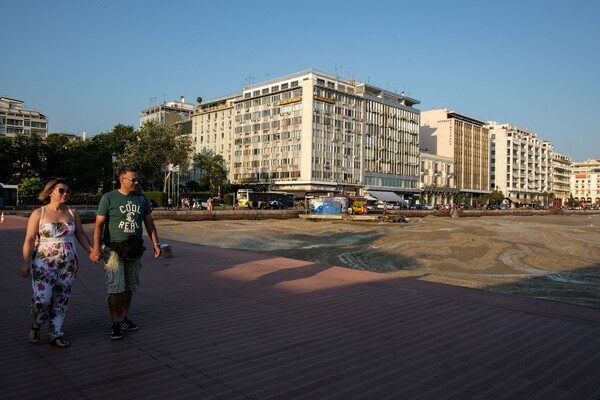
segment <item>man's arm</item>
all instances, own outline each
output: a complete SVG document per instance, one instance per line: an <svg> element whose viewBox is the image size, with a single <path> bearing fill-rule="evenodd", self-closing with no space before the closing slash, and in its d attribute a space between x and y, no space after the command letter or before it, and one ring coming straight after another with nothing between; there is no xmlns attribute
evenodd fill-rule
<svg viewBox="0 0 600 400"><path fill-rule="evenodd" d="M93 234L93 247L90 253L90 260L93 262L98 262L102 257L102 237L104 232L104 228L106 223L106 217L97 214Z"/></svg>
<svg viewBox="0 0 600 400"><path fill-rule="evenodd" d="M153 243L154 255L157 259L161 254L161 250L158 237L157 230L152 217L150 213L144 216L144 222L148 236L150 236Z"/></svg>

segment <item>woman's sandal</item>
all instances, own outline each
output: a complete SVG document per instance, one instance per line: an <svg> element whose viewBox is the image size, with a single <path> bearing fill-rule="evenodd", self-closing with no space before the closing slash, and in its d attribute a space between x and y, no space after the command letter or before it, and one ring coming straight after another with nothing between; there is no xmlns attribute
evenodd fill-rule
<svg viewBox="0 0 600 400"><path fill-rule="evenodd" d="M65 348L70 346L70 343L65 340L65 339L61 337L57 337L50 341L50 345L55 346L61 348Z"/></svg>
<svg viewBox="0 0 600 400"><path fill-rule="evenodd" d="M31 326L29 336L29 340L31 344L36 344L39 342L40 338L40 326L37 327Z"/></svg>

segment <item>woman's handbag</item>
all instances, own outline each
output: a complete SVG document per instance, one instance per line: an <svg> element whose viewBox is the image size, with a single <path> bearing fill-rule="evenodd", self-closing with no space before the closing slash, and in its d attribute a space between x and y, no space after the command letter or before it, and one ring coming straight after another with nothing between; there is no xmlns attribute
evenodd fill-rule
<svg viewBox="0 0 600 400"><path fill-rule="evenodd" d="M143 241L134 235L130 235L127 240L120 242L111 242L110 246L112 250L116 252L122 258L127 261L135 261L140 259L146 249L143 245Z"/></svg>

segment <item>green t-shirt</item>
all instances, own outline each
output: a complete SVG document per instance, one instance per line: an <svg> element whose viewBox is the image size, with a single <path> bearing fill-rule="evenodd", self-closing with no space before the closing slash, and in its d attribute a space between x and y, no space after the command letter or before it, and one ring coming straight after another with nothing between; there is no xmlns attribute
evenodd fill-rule
<svg viewBox="0 0 600 400"><path fill-rule="evenodd" d="M143 233L143 223L144 217L152 212L148 198L142 193L135 191L127 195L123 195L118 190L114 190L103 195L99 203L96 215L103 216L107 218L104 231L103 240L104 244L108 245L112 242L116 242L125 241L131 235L135 235L142 240Z"/></svg>

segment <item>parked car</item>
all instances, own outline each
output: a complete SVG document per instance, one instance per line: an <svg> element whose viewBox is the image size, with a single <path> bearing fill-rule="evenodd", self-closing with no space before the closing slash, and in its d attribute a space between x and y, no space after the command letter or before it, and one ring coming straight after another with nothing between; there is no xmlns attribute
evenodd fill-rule
<svg viewBox="0 0 600 400"><path fill-rule="evenodd" d="M369 212L375 211L378 210L378 205L376 204L367 204L366 207Z"/></svg>
<svg viewBox="0 0 600 400"><path fill-rule="evenodd" d="M286 205L281 202L276 200L272 200L267 203L267 208L272 209L286 209L287 207Z"/></svg>
<svg viewBox="0 0 600 400"><path fill-rule="evenodd" d="M395 202L391 201L389 202L379 201L376 206L376 208L382 210L385 208L388 210L399 210L403 208L401 204L399 202Z"/></svg>

